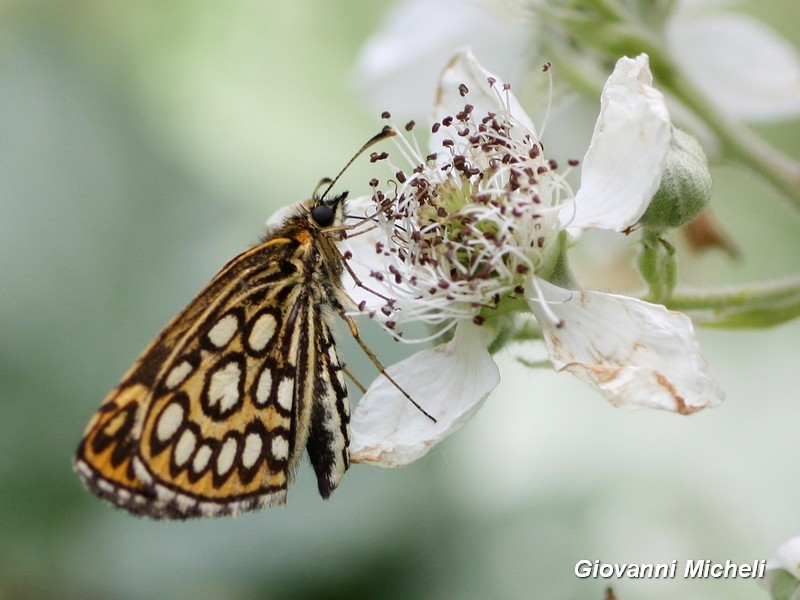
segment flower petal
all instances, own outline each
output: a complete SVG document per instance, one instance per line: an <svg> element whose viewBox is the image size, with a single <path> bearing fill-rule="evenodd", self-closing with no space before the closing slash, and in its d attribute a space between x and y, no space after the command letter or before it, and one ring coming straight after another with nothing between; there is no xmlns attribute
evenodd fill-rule
<svg viewBox="0 0 800 600"><path fill-rule="evenodd" d="M784 570L788 572L797 579L800 579L800 537L794 537L789 540L780 546L773 557L768 561L766 566L767 570Z"/></svg>
<svg viewBox="0 0 800 600"><path fill-rule="evenodd" d="M657 408L689 414L704 408L716 406L723 400L724 394L710 373L708 365L700 352L690 319L683 314L669 311L664 307L628 297L591 291L570 291L537 278L530 286L529 303L542 328L550 359L556 370L566 370L598 389L612 404L628 408Z"/></svg>
<svg viewBox="0 0 800 600"><path fill-rule="evenodd" d="M405 0L390 12L378 31L363 46L355 72L355 80L376 110L389 110L397 119L418 118L420 114L426 114L434 97L437 79L448 59L465 45L472 44L489 65L503 66L504 72L515 81L520 80L528 66L529 49L536 28L524 4L516 2L492 3L458 0Z"/></svg>
<svg viewBox="0 0 800 600"><path fill-rule="evenodd" d="M376 227L369 227L355 232L338 244L339 249L342 254L349 252L352 256L347 262L362 285L357 284L348 270L344 271L342 279L344 289L357 306L362 305L364 313L376 313L372 316L382 320L384 316L379 309L387 304L385 300L375 293L390 297L395 295L383 277L387 267L387 261L376 249L390 247L383 229ZM351 225L366 217L368 212L374 212L375 204L370 197L365 196L347 200L347 224ZM377 278L372 274L377 274Z"/></svg>
<svg viewBox="0 0 800 600"><path fill-rule="evenodd" d="M671 51L694 84L720 107L734 117L747 120L766 120L792 117L800 113L800 56L795 48L777 33L756 20L744 15L719 13L704 15L679 10L669 22L666 33Z"/></svg>
<svg viewBox="0 0 800 600"><path fill-rule="evenodd" d="M374 381L356 407L351 424L352 436L350 455L352 462L370 463L381 467L394 467L406 465L426 454L433 446L458 429L478 410L488 395L500 381L499 371L486 347L492 332L466 321L457 327L453 340L438 347L423 350L387 369L390 374L426 411L437 419L436 424L427 418L384 377L380 376Z"/></svg>
<svg viewBox="0 0 800 600"><path fill-rule="evenodd" d="M591 227L621 231L634 224L644 212L659 186L671 137L671 125L663 95L653 87L648 57L643 54L634 59L624 57L619 60L602 93L600 114L596 122L592 141L583 161L580 187L573 206L566 206L559 215L564 226L581 229Z"/></svg>
<svg viewBox="0 0 800 600"><path fill-rule="evenodd" d="M434 106L434 120L440 120L447 115L454 115L463 110L467 102L460 90L460 86L466 85L469 91L468 103L474 107L474 114L484 115L490 112L508 111L518 123L523 131L516 132L521 136L527 134L535 135L534 125L512 92L504 92L504 82L497 76L485 69L479 62L471 50L465 49L451 58L441 75ZM433 136L431 148L440 149L442 141ZM490 87L489 78L495 79L495 84Z"/></svg>

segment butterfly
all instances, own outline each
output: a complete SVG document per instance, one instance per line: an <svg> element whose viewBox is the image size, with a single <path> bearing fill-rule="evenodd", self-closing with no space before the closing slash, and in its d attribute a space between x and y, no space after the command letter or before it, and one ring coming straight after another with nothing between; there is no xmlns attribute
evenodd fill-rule
<svg viewBox="0 0 800 600"><path fill-rule="evenodd" d="M321 496L328 499L349 467L349 408L347 388L331 328L338 314L346 319L354 336L367 351L346 311L347 297L342 284L344 259L337 248L345 218L347 192L329 198L327 194L339 176L323 192L292 207L280 225L272 226L263 242L231 259L189 305L165 327L106 398L89 423L75 457L74 468L90 491L131 513L162 519L179 519L228 515L285 503L288 485L305 449L313 467ZM368 146L395 133L388 127L365 144L348 165Z"/></svg>

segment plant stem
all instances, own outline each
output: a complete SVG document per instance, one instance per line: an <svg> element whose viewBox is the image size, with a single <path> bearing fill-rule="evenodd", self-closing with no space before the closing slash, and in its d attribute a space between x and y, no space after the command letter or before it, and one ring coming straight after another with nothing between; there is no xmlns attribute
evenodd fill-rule
<svg viewBox="0 0 800 600"><path fill-rule="evenodd" d="M800 317L800 275L777 280L725 287L714 290L693 291L683 290L677 291L666 303L666 307L688 313L698 325L723 328L749 328L770 327Z"/></svg>

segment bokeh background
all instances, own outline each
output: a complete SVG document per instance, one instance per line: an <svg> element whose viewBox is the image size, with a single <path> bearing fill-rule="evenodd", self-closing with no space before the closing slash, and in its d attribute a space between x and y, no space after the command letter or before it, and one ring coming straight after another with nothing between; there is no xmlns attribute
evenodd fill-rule
<svg viewBox="0 0 800 600"><path fill-rule="evenodd" d="M307 464L300 471L286 507L230 519L176 523L149 522L112 509L85 492L70 467L71 456L90 415L145 345L230 257L258 240L264 220L275 209L308 196L321 177L335 174L362 142L382 127L376 111L360 99L352 71L360 46L385 15L389 3L355 1L61 2L5 0L0 7L0 599L32 598L246 600L262 598L543 598L599 599L610 582L621 599L766 598L753 580L579 581L572 572L576 561L657 562L705 558L746 562L770 557L777 546L800 531L800 482L796 470L800 441L800 322L764 331L700 331L701 346L729 397L722 407L686 418L659 412L620 412L570 376L522 368L514 348L499 357L504 380L479 415L455 436L409 468L391 471L355 465L330 502L320 500ZM796 273L800 260L799 220L768 188L738 168L716 167L715 212L744 254L737 262L717 250L684 260L683 276L688 283L726 283ZM771 0L745 6L797 44L800 19L795 0ZM800 121L758 127L772 142L797 157ZM345 177L342 187L362 194L375 166L361 160ZM388 364L405 350L366 325L369 343ZM364 380L374 375L352 341L341 335L341 351Z"/></svg>

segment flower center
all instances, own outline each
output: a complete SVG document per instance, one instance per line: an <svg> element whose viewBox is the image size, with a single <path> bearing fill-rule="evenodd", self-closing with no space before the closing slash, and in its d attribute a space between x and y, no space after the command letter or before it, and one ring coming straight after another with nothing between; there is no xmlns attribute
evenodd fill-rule
<svg viewBox="0 0 800 600"><path fill-rule="evenodd" d="M423 158L408 139L398 135L400 149L414 167L408 173L398 169L388 187L374 192L373 199L385 209L381 214L389 248L376 248L390 263L389 270L401 298L390 307L399 320L419 319L434 322L449 318L476 317L482 309L497 308L503 298L523 294L526 282L533 273L552 268L556 238L561 228L557 217L558 209L574 196L553 162L542 157L542 146L533 132L517 122L501 101L502 110L478 115L472 104L465 104L463 110L434 124L432 129L434 152Z"/></svg>

